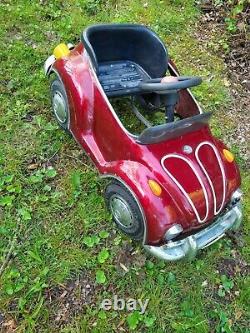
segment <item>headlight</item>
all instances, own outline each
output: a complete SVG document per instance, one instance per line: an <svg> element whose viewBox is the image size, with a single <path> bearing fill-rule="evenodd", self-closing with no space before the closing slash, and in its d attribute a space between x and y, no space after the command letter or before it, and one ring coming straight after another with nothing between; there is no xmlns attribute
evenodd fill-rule
<svg viewBox="0 0 250 333"><path fill-rule="evenodd" d="M182 233L183 229L181 225L179 224L175 224L167 230L164 237L166 241L167 240L171 240L178 236L178 235Z"/></svg>
<svg viewBox="0 0 250 333"><path fill-rule="evenodd" d="M241 198L243 194L241 190L239 189L237 190L233 193L233 194L231 198L231 204L234 205L241 200Z"/></svg>

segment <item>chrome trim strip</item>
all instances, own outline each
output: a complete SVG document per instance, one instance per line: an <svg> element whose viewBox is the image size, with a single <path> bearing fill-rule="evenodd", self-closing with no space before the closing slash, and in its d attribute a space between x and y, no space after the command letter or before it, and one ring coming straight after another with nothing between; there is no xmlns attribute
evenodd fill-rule
<svg viewBox="0 0 250 333"><path fill-rule="evenodd" d="M199 165L206 176L208 181L211 188L214 201L214 214L217 215L222 209L225 201L226 191L226 179L224 167L219 154L218 151L214 145L207 141L203 141L205 142L201 142L197 147L195 151L195 155L196 159L197 160ZM223 195L221 204L219 209L217 209L217 200L215 190L212 181L207 172L204 166L199 157L199 151L202 146L203 146L206 145L210 146L213 150L216 156L222 175L223 181Z"/></svg>
<svg viewBox="0 0 250 333"><path fill-rule="evenodd" d="M145 214L143 209L136 195L126 183L126 182L119 177L115 175L111 174L104 174L100 175L101 180L102 179L107 178L112 178L117 180L130 192L137 204L141 213L143 218L144 228L144 233L143 240L142 244L145 245L147 236L147 227Z"/></svg>
<svg viewBox="0 0 250 333"><path fill-rule="evenodd" d="M208 195L203 182L202 181L201 177L199 176L191 162L186 158L180 155L176 154L167 154L169 155L165 155L161 160L161 163L162 167L167 174L173 181L178 187L184 195L188 201L194 212L199 223L203 223L207 218L208 217L209 209ZM177 180L167 169L164 164L165 160L169 158L178 158L186 162L192 170L195 175L197 178L202 188L204 194L206 205L206 212L205 216L202 220L193 202L190 198L188 194L182 186Z"/></svg>
<svg viewBox="0 0 250 333"><path fill-rule="evenodd" d="M161 259L168 261L176 261L185 258L190 260L194 258L197 254L198 250L203 249L209 246L224 236L227 231L232 230L237 230L241 224L242 220L242 208L240 202L229 211L223 216L217 218L217 219L213 224L202 230L193 235L187 237L179 241L171 241L161 246L156 246L144 245L144 248L153 255Z"/></svg>

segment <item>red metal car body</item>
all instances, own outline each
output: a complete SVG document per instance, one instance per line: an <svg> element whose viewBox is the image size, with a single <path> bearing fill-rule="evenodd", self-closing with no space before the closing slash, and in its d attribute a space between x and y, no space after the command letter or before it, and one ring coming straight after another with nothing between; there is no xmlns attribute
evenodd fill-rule
<svg viewBox="0 0 250 333"><path fill-rule="evenodd" d="M140 142L138 137L129 133L118 117L98 77L94 62L82 40L78 45L57 59L52 56L46 63L46 74L55 74L58 80L62 83L66 93L69 112L67 125L68 129L76 140L88 154L103 177L113 179L126 189L133 197L142 215L144 226L143 245L153 254L167 260L175 260L185 257L192 257L196 254L197 250L210 244L222 236L226 231L239 225L241 220L240 193L240 176L238 168L224 144L212 135L207 121L192 130L175 132L175 128L171 129L173 133L164 140L151 143ZM178 90L179 101L174 109L185 119L192 119L203 113L194 98L188 89ZM172 61L168 60L167 68L171 76L178 77L177 69ZM160 188L160 192L156 195L149 185L151 179ZM188 121L185 126L189 127ZM121 27L117 25L115 29Z"/></svg>

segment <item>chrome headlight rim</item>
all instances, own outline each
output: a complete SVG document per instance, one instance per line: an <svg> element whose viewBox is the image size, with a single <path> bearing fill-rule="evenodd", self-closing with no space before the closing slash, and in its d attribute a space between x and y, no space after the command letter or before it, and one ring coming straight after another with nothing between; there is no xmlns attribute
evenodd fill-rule
<svg viewBox="0 0 250 333"><path fill-rule="evenodd" d="M231 199L230 201L231 205L236 205L238 202L242 200L243 193L241 189L239 188L232 194Z"/></svg>
<svg viewBox="0 0 250 333"><path fill-rule="evenodd" d="M169 241L173 240L175 238L180 235L183 231L183 227L179 224L174 224L165 232L164 239L164 240Z"/></svg>

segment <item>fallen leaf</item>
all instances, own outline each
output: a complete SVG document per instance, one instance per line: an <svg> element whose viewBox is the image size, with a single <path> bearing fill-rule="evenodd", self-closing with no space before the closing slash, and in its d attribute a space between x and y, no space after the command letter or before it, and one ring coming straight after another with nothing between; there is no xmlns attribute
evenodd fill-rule
<svg viewBox="0 0 250 333"><path fill-rule="evenodd" d="M231 85L231 83L226 79L223 80L225 86L228 87L232 86Z"/></svg>
<svg viewBox="0 0 250 333"><path fill-rule="evenodd" d="M30 164L27 168L29 170L34 170L38 168L38 164L36 163L32 163L34 164Z"/></svg>
<svg viewBox="0 0 250 333"><path fill-rule="evenodd" d="M206 287L208 285L208 281L206 280L204 280L201 285L202 287Z"/></svg>
<svg viewBox="0 0 250 333"><path fill-rule="evenodd" d="M13 332L11 331L15 332L14 331L17 327L16 323L14 319L11 319L9 320L2 325L2 326L7 328L8 331L6 332Z"/></svg>
<svg viewBox="0 0 250 333"><path fill-rule="evenodd" d="M129 270L124 264L120 263L120 267L126 272L130 271Z"/></svg>

